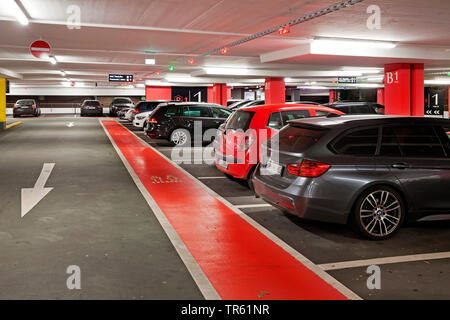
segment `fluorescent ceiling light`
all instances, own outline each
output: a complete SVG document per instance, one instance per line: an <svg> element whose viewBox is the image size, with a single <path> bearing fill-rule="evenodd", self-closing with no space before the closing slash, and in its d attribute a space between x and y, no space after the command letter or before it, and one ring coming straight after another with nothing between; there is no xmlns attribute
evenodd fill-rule
<svg viewBox="0 0 450 320"><path fill-rule="evenodd" d="M152 58L146 58L145 60L145 64L148 65L155 65L156 63L156 59Z"/></svg>
<svg viewBox="0 0 450 320"><path fill-rule="evenodd" d="M50 56L49 59L49 60L51 63L51 64L55 65L57 62L56 58L54 56Z"/></svg>
<svg viewBox="0 0 450 320"><path fill-rule="evenodd" d="M208 74L219 75L247 75L249 72L249 70L244 68L218 68L206 67L202 69Z"/></svg>
<svg viewBox="0 0 450 320"><path fill-rule="evenodd" d="M27 17L23 11L22 11L21 7L17 4L15 0L9 0L11 4L14 14L15 17L18 21L20 23L23 25L28 25L29 23L29 21Z"/></svg>
<svg viewBox="0 0 450 320"><path fill-rule="evenodd" d="M367 48L391 49L396 47L398 45L394 42L382 41L375 41L352 39L326 38L318 38L313 40L312 45L316 47L339 48L356 48L354 49Z"/></svg>
<svg viewBox="0 0 450 320"><path fill-rule="evenodd" d="M425 79L424 84L435 85L450 85L450 79L434 79L432 80L426 80Z"/></svg>

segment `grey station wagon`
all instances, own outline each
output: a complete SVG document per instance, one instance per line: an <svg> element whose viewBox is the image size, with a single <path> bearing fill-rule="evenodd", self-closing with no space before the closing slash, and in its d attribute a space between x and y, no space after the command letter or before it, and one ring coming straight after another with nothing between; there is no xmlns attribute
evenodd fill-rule
<svg viewBox="0 0 450 320"><path fill-rule="evenodd" d="M359 116L353 115L304 119L292 121L263 146L263 160L254 174L253 181L256 195L284 211L298 215L302 218L342 224L349 223L358 232L367 238L379 240L388 238L397 232L406 218L416 220L426 216L450 213L450 120L431 118L425 118L371 115ZM279 140L279 148L275 142Z"/></svg>

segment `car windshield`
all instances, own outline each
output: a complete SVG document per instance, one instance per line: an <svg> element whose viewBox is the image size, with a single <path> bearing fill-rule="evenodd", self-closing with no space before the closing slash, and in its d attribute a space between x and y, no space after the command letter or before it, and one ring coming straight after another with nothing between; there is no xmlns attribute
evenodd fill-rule
<svg viewBox="0 0 450 320"><path fill-rule="evenodd" d="M84 105L91 106L98 106L100 105L99 101L86 101L85 100Z"/></svg>
<svg viewBox="0 0 450 320"><path fill-rule="evenodd" d="M20 100L15 104L23 106L30 106L34 104L35 104L34 100Z"/></svg>
<svg viewBox="0 0 450 320"><path fill-rule="evenodd" d="M233 114L232 115L227 122L226 129L231 130L238 130L247 131L250 125L252 119L254 115L254 112L238 110Z"/></svg>
<svg viewBox="0 0 450 320"><path fill-rule="evenodd" d="M129 104L133 102L129 99L116 99L115 98L114 103L119 104Z"/></svg>

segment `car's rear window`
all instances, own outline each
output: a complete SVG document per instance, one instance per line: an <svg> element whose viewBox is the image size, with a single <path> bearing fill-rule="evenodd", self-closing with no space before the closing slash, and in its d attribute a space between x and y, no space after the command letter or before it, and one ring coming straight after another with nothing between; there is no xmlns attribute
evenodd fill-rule
<svg viewBox="0 0 450 320"><path fill-rule="evenodd" d="M113 103L120 104L128 104L133 102L129 99L115 99Z"/></svg>
<svg viewBox="0 0 450 320"><path fill-rule="evenodd" d="M273 139L279 139L279 147L280 151L290 152L297 153L304 152L316 143L327 132L324 130L319 130L303 128L291 126L287 126L281 129L279 133L273 137L269 143L269 146L273 146Z"/></svg>
<svg viewBox="0 0 450 320"><path fill-rule="evenodd" d="M226 129L229 130L240 130L244 131L244 132L248 130L252 119L254 115L254 112L248 111L238 110L231 116L227 122Z"/></svg>
<svg viewBox="0 0 450 320"><path fill-rule="evenodd" d="M99 101L86 101L85 100L84 105L91 106L98 106L100 105Z"/></svg>
<svg viewBox="0 0 450 320"><path fill-rule="evenodd" d="M35 104L35 101L33 100L20 100L15 104L20 105L24 106L23 105L29 106Z"/></svg>

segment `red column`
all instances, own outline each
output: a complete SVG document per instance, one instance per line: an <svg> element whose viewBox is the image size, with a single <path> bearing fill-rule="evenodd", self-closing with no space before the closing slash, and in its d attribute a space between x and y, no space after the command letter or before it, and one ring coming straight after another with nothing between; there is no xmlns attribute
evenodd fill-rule
<svg viewBox="0 0 450 320"><path fill-rule="evenodd" d="M378 88L377 91L377 103L381 105L385 105L384 90L384 88Z"/></svg>
<svg viewBox="0 0 450 320"><path fill-rule="evenodd" d="M227 88L227 100L230 100L232 97L231 88L229 85Z"/></svg>
<svg viewBox="0 0 450 320"><path fill-rule="evenodd" d="M214 103L219 104L223 106L227 106L227 86L228 85L219 83L213 85L211 93L212 99L211 103ZM209 98L209 91L208 94L208 101L210 101Z"/></svg>
<svg viewBox="0 0 450 320"><path fill-rule="evenodd" d="M338 99L338 97L337 90L333 89L330 89L329 92L329 102L332 103L337 101Z"/></svg>
<svg viewBox="0 0 450 320"><path fill-rule="evenodd" d="M417 64L412 64L411 67L411 116L419 116L423 117L424 115L424 63L419 63Z"/></svg>
<svg viewBox="0 0 450 320"><path fill-rule="evenodd" d="M208 86L207 89L207 102L210 103L214 103L213 94L213 86Z"/></svg>
<svg viewBox="0 0 450 320"><path fill-rule="evenodd" d="M158 100L172 100L172 88L170 87L147 86L146 86L146 99L147 101Z"/></svg>
<svg viewBox="0 0 450 320"><path fill-rule="evenodd" d="M405 115L424 116L424 64L417 64L399 63L397 64L389 64L385 66L385 113L391 115Z"/></svg>
<svg viewBox="0 0 450 320"><path fill-rule="evenodd" d="M285 88L285 83L284 78L272 77L270 77L265 79L265 104L284 104L285 102L285 95L286 97Z"/></svg>

